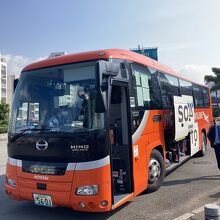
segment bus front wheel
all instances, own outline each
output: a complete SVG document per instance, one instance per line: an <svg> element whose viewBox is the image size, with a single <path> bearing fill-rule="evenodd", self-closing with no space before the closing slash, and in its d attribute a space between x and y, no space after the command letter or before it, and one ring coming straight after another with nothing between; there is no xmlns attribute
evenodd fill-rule
<svg viewBox="0 0 220 220"><path fill-rule="evenodd" d="M163 157L159 151L155 149L156 150L153 150L149 161L148 168L148 187L146 191L147 192L153 192L157 190L158 190L162 183L165 176L165 166Z"/></svg>

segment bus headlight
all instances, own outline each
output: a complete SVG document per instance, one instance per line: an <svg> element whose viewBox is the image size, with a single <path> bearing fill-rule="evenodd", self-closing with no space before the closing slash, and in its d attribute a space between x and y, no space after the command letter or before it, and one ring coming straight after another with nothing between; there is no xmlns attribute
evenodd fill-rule
<svg viewBox="0 0 220 220"><path fill-rule="evenodd" d="M8 178L7 181L8 185L10 185L12 187L16 187L16 184L14 180L10 178Z"/></svg>
<svg viewBox="0 0 220 220"><path fill-rule="evenodd" d="M98 185L92 185L88 186L81 186L77 188L76 193L78 195L94 195L98 194Z"/></svg>

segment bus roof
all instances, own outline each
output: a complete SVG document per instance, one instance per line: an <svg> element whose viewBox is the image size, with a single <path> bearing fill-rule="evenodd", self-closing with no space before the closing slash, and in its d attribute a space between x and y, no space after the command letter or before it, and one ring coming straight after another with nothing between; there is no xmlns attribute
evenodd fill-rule
<svg viewBox="0 0 220 220"><path fill-rule="evenodd" d="M95 51L85 52L74 54L65 55L52 58L50 58L40 61L34 63L27 66L22 70L24 71L28 71L47 67L65 64L77 62L87 61L91 60L106 59L112 58L113 59L122 59L135 62L154 68L158 70L178 77L185 80L190 81L191 81L179 75L176 71L171 68L152 59L143 55L131 51L120 49L107 49L105 50L99 50Z"/></svg>

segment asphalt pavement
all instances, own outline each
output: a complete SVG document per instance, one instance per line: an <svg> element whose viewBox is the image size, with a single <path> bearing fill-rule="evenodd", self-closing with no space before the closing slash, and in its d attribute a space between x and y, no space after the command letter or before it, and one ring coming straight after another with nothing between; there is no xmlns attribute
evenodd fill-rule
<svg viewBox="0 0 220 220"><path fill-rule="evenodd" d="M5 167L7 160L7 144L6 140L2 141L1 139L0 142L0 175L5 173Z"/></svg>
<svg viewBox="0 0 220 220"><path fill-rule="evenodd" d="M4 186L5 177L4 174L4 164L6 161L6 142L0 142L0 165L1 169L0 182L0 219L3 220L15 220L31 219L50 220L63 219L68 220L81 219L104 219L153 220L171 220L175 219L182 220L187 219L200 220L204 219L203 206L208 203L219 203L220 199L220 172L217 167L213 149L209 149L206 156L202 158L198 157L194 157L185 163L166 177L162 186L159 191L149 194L144 193L138 196L131 201L111 212L105 213L90 213L76 212L70 209L61 207L49 208L34 206L32 202L24 201L16 201L9 199L5 193Z"/></svg>

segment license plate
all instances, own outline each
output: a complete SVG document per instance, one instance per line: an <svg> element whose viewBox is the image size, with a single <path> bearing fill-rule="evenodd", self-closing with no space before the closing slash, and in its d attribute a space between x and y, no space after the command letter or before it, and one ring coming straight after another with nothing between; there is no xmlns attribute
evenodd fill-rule
<svg viewBox="0 0 220 220"><path fill-rule="evenodd" d="M53 207L51 196L47 195L39 194L34 193L33 196L34 201L35 205L37 205L49 207Z"/></svg>

